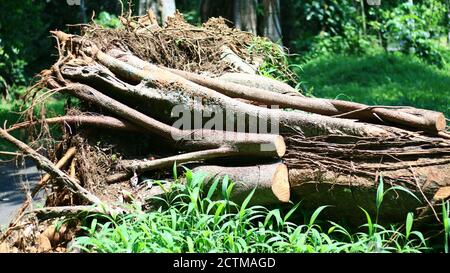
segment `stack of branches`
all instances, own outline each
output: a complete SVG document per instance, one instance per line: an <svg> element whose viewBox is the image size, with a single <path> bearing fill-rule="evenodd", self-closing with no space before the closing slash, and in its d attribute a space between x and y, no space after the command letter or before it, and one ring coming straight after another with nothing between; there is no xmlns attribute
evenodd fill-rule
<svg viewBox="0 0 450 273"><path fill-rule="evenodd" d="M402 186L414 193L422 202L402 192L385 201L382 213L386 221L402 221L406 212L415 211L427 219L434 205L450 197L450 140L444 115L438 112L410 107L371 106L347 101L305 97L287 84L246 72L252 58L246 50L252 35L230 29L215 19L201 27L194 27L180 21L178 14L164 27L157 26L150 11L145 17L122 19L125 27L119 30L106 30L94 25L85 26L81 37L54 30L60 56L55 65L41 73L41 82L28 94L37 100L42 87L78 100L79 109L64 116L39 120L28 120L0 130L0 136L14 144L48 173L30 194L34 195L42 188L48 189L47 208L32 211L43 218L55 217L81 210L98 211L100 207L108 211L115 210L118 196L124 201L123 191L141 200L162 193L161 189L144 186L148 177L167 178L174 164L183 164L208 174L207 183L212 178L228 176L236 183L233 198L238 202L256 187L254 203L275 205L302 198L305 208L326 204L334 205L328 216L338 215L350 221L358 219L358 206L366 208L370 212L375 212L375 193L381 176L389 186ZM63 151L53 162L10 135L11 131L38 126L43 124L62 124L65 129ZM233 59L223 55L223 48L217 45L218 40L232 52ZM189 117L182 128L174 112ZM108 143L100 148L99 140Z"/></svg>

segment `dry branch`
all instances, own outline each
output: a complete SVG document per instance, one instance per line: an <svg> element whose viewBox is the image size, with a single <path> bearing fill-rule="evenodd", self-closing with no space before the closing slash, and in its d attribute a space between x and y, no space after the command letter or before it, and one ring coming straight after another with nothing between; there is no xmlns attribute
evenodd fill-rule
<svg viewBox="0 0 450 273"><path fill-rule="evenodd" d="M109 129L129 131L140 131L136 126L113 117L100 115L96 116L80 115L75 115L71 116L65 116L50 118L44 120L34 121L28 121L16 124L7 129L7 132L15 131L16 130L26 128L40 124L44 123L49 124L63 124L88 125L94 127Z"/></svg>
<svg viewBox="0 0 450 273"><path fill-rule="evenodd" d="M66 165L69 160L76 154L76 148L74 147L70 147L72 148L69 148L62 158L55 164L55 168L60 169L65 165ZM31 195L34 196L35 196L38 191L44 186L50 178L50 176L49 174L45 174L42 178L36 185L32 191Z"/></svg>
<svg viewBox="0 0 450 273"><path fill-rule="evenodd" d="M159 169L170 168L175 164L179 164L191 162L199 162L210 159L232 157L238 157L243 155L237 149L230 147L220 147L220 148L189 153L177 155L160 159L153 160L149 161L129 160L127 161L125 160L121 162L121 168L127 170L126 172L113 175L107 179L107 183L113 183L123 181L131 177L133 173L140 174L149 171Z"/></svg>
<svg viewBox="0 0 450 273"><path fill-rule="evenodd" d="M76 178L76 161L77 161L75 157L71 162L69 170L69 176L74 179Z"/></svg>
<svg viewBox="0 0 450 273"><path fill-rule="evenodd" d="M226 73L217 78L224 81L242 85L249 87L256 88L287 95L305 97L300 92L293 88L289 85L283 82L277 81L279 80L274 80L264 76L254 75L242 73Z"/></svg>
<svg viewBox="0 0 450 273"><path fill-rule="evenodd" d="M249 64L243 60L236 54L227 46L223 46L219 49L221 49L221 60L229 64L233 67L238 71L239 71L250 74L255 74L257 70L258 69L254 66Z"/></svg>
<svg viewBox="0 0 450 273"><path fill-rule="evenodd" d="M98 206L61 206L57 207L48 207L35 209L28 212L28 214L33 214L42 221L45 220L57 218L77 215L84 214L94 214L98 213L105 214L111 213L112 210L109 208ZM119 213L122 210L118 210Z"/></svg>
<svg viewBox="0 0 450 273"><path fill-rule="evenodd" d="M79 196L87 201L93 204L101 204L100 200L81 186L80 185L79 181L70 177L62 171L57 168L50 160L43 156L38 153L30 147L24 143L10 135L5 129L0 129L0 137L1 137L15 146L26 155L30 157L38 166L60 182L69 189Z"/></svg>

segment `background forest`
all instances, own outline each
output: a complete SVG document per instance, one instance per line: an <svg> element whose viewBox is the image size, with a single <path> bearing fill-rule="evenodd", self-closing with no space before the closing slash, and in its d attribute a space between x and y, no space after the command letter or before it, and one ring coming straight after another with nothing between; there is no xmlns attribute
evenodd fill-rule
<svg viewBox="0 0 450 273"><path fill-rule="evenodd" d="M288 0L237 0L233 1L191 0L163 1L169 3L163 5L157 0L133 1L132 14L143 14L148 6L159 10L159 16L173 13L175 8L182 12L187 20L194 24L200 24L212 16L222 16L229 20L230 25L270 38L286 47L287 60L298 76L298 84L309 94L321 97L344 96L348 99L371 104L402 104L439 110L449 114L449 56L450 23L449 0L406 0L384 1L371 1L341 0L306 0L302 1ZM50 0L44 1L35 0L13 1L6 0L0 2L0 89L3 94L2 109L9 109L35 74L52 63L47 52L56 53L53 40L49 38L49 30L55 29L76 32L76 28L69 25L89 22L92 18L102 25L115 28L121 25L117 15L128 8L127 4L112 0L98 1L75 0L61 1ZM276 68L266 64L261 72L277 77Z"/></svg>

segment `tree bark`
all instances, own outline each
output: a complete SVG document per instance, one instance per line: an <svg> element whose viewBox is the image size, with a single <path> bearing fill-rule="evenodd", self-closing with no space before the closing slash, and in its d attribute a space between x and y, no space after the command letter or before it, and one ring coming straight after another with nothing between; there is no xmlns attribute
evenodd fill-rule
<svg viewBox="0 0 450 273"><path fill-rule="evenodd" d="M233 21L233 14L234 8L233 1L227 0L201 0L200 3L200 13L201 21L204 22L208 21L209 18L214 17L222 17L227 19L231 21Z"/></svg>
<svg viewBox="0 0 450 273"><path fill-rule="evenodd" d="M234 19L235 27L243 31L247 31L255 35L257 34L257 0L234 0Z"/></svg>
<svg viewBox="0 0 450 273"><path fill-rule="evenodd" d="M328 205L332 206L324 211L325 217L332 219L346 219L349 223L357 225L363 224L365 218L360 208L367 210L371 217L375 217L377 211L375 201L379 179L318 169L300 168L288 165L289 169L289 180L291 184L292 194L298 200L302 200L302 207L306 209L314 209L321 205ZM450 181L450 163L436 165L411 168L407 167L398 170L384 171L378 176L391 177L412 177L413 183L408 184L384 178L385 191L391 186L399 184L412 192L420 201L403 191L391 191L384 198L381 208L379 218L385 223L395 223L402 222L409 211L417 214L430 205L439 206L442 200L447 200L450 196L450 190L442 194L442 188L448 188Z"/></svg>
<svg viewBox="0 0 450 273"><path fill-rule="evenodd" d="M157 17L158 21L161 25L165 23L167 19L167 17L173 15L176 11L176 7L175 0L139 0L139 2L138 15L143 16L141 15L146 15L148 9L152 9Z"/></svg>
<svg viewBox="0 0 450 273"><path fill-rule="evenodd" d="M447 46L450 46L450 0L448 0L446 1L447 5L447 21L446 19L448 32L447 37Z"/></svg>
<svg viewBox="0 0 450 273"><path fill-rule="evenodd" d="M229 82L246 86L252 88L256 88L287 95L304 97L300 92L293 88L289 85L285 83L262 76L258 75L254 75L246 73L226 73L218 77L218 79Z"/></svg>
<svg viewBox="0 0 450 273"><path fill-rule="evenodd" d="M297 97L286 96L285 94L276 94L259 88L247 87L233 83L227 83L215 78L211 78L184 71L173 69L167 69L171 72L203 86L213 89L228 96L236 98L236 97L255 101L269 105L278 105L282 107L291 108L329 116L338 116L370 122L376 120L391 122L395 124L433 132L443 131L446 126L445 116L441 113L420 109L415 110L413 114L406 111L398 111L387 109L381 106L368 106L363 104L337 100L333 100L309 98L297 96Z"/></svg>
<svg viewBox="0 0 450 273"><path fill-rule="evenodd" d="M97 115L96 116L88 115L75 115L73 116L64 116L52 118L48 118L44 120L34 121L28 121L16 124L6 130L8 132L30 127L35 125L44 123L49 124L63 124L84 125L88 125L93 127L125 131L133 131L137 132L141 131L139 128L127 122L125 122L114 117Z"/></svg>
<svg viewBox="0 0 450 273"><path fill-rule="evenodd" d="M231 147L220 147L220 148L188 153L149 161L129 160L121 161L119 169L124 169L125 171L112 175L106 179L108 184L124 181L132 177L133 174L141 174L150 171L170 168L174 166L174 164L181 164L186 163L201 162L212 159L232 157L242 157L243 154Z"/></svg>
<svg viewBox="0 0 450 273"><path fill-rule="evenodd" d="M268 38L273 42L277 43L282 44L282 33L280 21L280 0L263 0L264 12L264 16L263 35Z"/></svg>
<svg viewBox="0 0 450 273"><path fill-rule="evenodd" d="M237 71L242 72L248 74L256 74L257 72L257 66L249 64L243 60L227 46L223 45L221 48L221 61L222 61L229 64Z"/></svg>

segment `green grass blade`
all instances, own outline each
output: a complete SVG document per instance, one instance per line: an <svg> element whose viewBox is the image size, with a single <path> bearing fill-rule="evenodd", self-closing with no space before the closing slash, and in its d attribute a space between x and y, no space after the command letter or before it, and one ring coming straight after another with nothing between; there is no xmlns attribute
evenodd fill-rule
<svg viewBox="0 0 450 273"><path fill-rule="evenodd" d="M310 227L314 224L316 220L319 215L325 208L329 207L329 205L323 205L325 206L321 206L315 210L310 219L309 224Z"/></svg>

